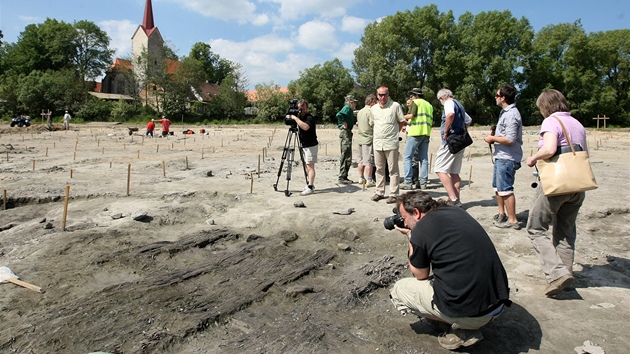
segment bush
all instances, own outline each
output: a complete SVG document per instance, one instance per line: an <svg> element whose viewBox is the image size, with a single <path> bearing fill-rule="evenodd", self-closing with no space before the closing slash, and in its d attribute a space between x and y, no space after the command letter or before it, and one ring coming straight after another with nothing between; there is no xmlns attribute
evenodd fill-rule
<svg viewBox="0 0 630 354"><path fill-rule="evenodd" d="M104 101L96 98L89 99L84 105L83 104L80 108L76 113L76 118L80 119L87 122L90 121L111 121L111 114L113 106L111 102Z"/></svg>

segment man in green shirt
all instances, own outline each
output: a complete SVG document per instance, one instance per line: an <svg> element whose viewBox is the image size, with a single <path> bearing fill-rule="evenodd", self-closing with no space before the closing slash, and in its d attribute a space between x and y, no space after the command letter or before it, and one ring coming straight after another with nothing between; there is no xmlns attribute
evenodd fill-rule
<svg viewBox="0 0 630 354"><path fill-rule="evenodd" d="M356 122L354 115L357 100L351 95L345 96L345 105L336 115L338 122L341 154L340 161L339 183L344 184L350 184L354 182L348 179L348 173L352 163L352 129Z"/></svg>

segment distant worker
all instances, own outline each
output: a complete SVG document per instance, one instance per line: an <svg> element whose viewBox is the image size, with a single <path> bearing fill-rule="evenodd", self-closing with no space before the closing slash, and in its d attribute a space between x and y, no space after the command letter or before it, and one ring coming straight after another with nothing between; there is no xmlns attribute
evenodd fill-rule
<svg viewBox="0 0 630 354"><path fill-rule="evenodd" d="M64 115L63 118L63 125L65 130L69 130L69 122L72 118L68 111L66 110Z"/></svg>
<svg viewBox="0 0 630 354"><path fill-rule="evenodd" d="M146 134L144 135L149 136L149 134L152 138L154 135L155 124L153 120L152 120L148 122L147 127Z"/></svg>
<svg viewBox="0 0 630 354"><path fill-rule="evenodd" d="M157 120L161 125L161 133L162 137L167 137L165 136L169 135L169 128L172 123L169 119L164 116L161 116L163 117L159 120ZM154 120L152 119L152 121L156 121Z"/></svg>

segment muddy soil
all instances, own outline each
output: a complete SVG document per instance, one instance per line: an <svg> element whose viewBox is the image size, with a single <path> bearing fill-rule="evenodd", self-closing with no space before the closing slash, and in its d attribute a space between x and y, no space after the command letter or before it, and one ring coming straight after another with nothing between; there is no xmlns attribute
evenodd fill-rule
<svg viewBox="0 0 630 354"><path fill-rule="evenodd" d="M0 285L0 352L5 353L370 353L447 353L438 345L436 332L417 318L398 314L388 300L388 290L397 279L408 276L405 237L382 226L383 219L392 215L392 205L369 200L374 192L358 184L338 185L338 131L333 126L319 126L320 160L316 165L316 194L300 197L304 184L303 166L285 160L280 171L287 133L286 126L206 126L207 135L199 134L200 127L175 126L175 135L164 138L145 138L143 127L104 123L73 125L71 131L49 131L37 123L26 129L0 125L0 188L4 192L0 214L0 266L7 266L25 282L44 288L41 294L6 282ZM545 280L525 230L504 230L492 226L492 217L497 211L491 187L492 161L482 137L490 131L486 126L473 128L474 145L468 148L461 175L463 207L484 226L494 243L507 270L514 304L498 319L480 330L486 339L461 352L480 353L573 353L588 341L609 353L625 353L630 346L630 252L629 131L588 130L591 160L600 188L589 192L579 215L574 288L555 299L544 297ZM517 216L524 227L534 192L532 170L524 165L516 175ZM524 151L527 157L535 148L538 127L526 127ZM447 195L433 172L427 192L437 199ZM435 156L439 132L435 129L429 151ZM348 177L359 180L355 168ZM183 135L187 128L198 134Z"/></svg>

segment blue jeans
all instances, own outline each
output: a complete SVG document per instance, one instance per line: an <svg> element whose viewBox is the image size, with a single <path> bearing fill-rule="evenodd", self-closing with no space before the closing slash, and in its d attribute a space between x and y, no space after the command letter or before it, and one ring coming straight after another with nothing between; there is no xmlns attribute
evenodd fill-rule
<svg viewBox="0 0 630 354"><path fill-rule="evenodd" d="M404 172L405 170L404 181L405 184L412 184L413 178L413 171L412 164L414 155L415 155L420 166L419 181L422 184L428 184L428 155L430 136L407 136L405 152L404 153Z"/></svg>
<svg viewBox="0 0 630 354"><path fill-rule="evenodd" d="M492 186L497 192L509 192L514 190L514 184L516 171L521 167L521 163L515 161L504 159L496 159L494 166Z"/></svg>

